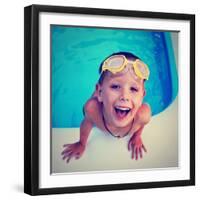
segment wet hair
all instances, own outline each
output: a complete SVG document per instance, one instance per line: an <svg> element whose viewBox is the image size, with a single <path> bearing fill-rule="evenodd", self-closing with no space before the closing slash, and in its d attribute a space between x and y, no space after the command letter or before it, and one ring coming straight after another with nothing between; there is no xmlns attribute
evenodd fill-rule
<svg viewBox="0 0 200 200"><path fill-rule="evenodd" d="M102 67L105 60L112 56L119 55L123 55L129 60L133 61L137 59L138 59L142 60L140 58L133 54L129 52L116 52L118 53L114 53L105 58L101 64L100 63L99 71L100 77L98 81L98 83L101 85L102 84L106 74L107 74L107 71L105 71L102 73L101 74L102 70Z"/></svg>

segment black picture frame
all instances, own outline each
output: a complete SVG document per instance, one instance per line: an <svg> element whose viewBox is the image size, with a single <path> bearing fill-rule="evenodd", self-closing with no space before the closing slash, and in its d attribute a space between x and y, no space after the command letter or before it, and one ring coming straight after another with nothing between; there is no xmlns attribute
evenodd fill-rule
<svg viewBox="0 0 200 200"><path fill-rule="evenodd" d="M133 189L154 188L165 187L184 186L195 185L195 15L191 14L186 14L166 13L156 12L136 11L103 9L76 7L53 6L41 5L32 5L24 8L24 14L24 192L31 195L39 195L54 194L67 193L90 192L101 191L122 190ZM163 181L134 183L126 183L84 186L62 187L44 188L40 188L39 183L40 170L39 169L39 156L40 152L39 145L39 125L40 127L39 119L40 107L39 100L40 96L39 91L40 84L39 79L39 75L40 71L39 66L39 62L40 56L39 51L39 30L40 32L39 19L40 13L44 13L55 14L64 13L81 15L85 15L89 14L93 16L99 15L102 16L109 16L114 18L118 16L130 18L128 17L145 18L183 21L187 21L190 25L190 44L189 48L190 72L190 120L189 124L190 130L189 135L190 133L190 149L189 156L190 154L189 167L189 179L167 181Z"/></svg>

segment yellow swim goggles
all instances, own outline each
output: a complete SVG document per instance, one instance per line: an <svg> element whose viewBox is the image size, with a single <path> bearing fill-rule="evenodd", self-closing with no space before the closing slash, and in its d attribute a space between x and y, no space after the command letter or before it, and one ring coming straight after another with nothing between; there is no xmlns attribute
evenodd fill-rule
<svg viewBox="0 0 200 200"><path fill-rule="evenodd" d="M130 61L123 55L114 55L105 60L102 67L102 72L107 70L114 74L120 72L124 69L127 64L132 64L133 68L135 73L139 78L148 80L149 75L150 73L147 65L139 59L133 60L135 61Z"/></svg>

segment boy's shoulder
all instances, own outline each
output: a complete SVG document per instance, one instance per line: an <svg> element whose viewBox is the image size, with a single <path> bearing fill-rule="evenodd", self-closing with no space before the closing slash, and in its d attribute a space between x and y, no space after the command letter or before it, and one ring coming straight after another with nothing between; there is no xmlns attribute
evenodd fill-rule
<svg viewBox="0 0 200 200"><path fill-rule="evenodd" d="M96 115L100 114L100 106L101 106L97 98L98 97L91 97L86 103L84 106L84 113L86 117L91 118L92 118Z"/></svg>
<svg viewBox="0 0 200 200"><path fill-rule="evenodd" d="M144 103L143 103L139 109L137 113L138 122L139 121L143 122L142 123L146 124L150 121L151 117L151 108L148 104Z"/></svg>

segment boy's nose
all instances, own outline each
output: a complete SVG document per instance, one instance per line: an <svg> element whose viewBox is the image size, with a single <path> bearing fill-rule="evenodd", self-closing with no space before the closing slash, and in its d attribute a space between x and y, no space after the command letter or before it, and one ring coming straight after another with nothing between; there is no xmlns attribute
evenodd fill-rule
<svg viewBox="0 0 200 200"><path fill-rule="evenodd" d="M123 91L120 97L120 101L129 101L129 96L127 92L125 91Z"/></svg>
<svg viewBox="0 0 200 200"><path fill-rule="evenodd" d="M131 95L129 87L122 87L120 95L120 101L130 101L131 97Z"/></svg>
<svg viewBox="0 0 200 200"><path fill-rule="evenodd" d="M126 97L122 97L124 96L120 97L120 101L128 101L130 100Z"/></svg>

